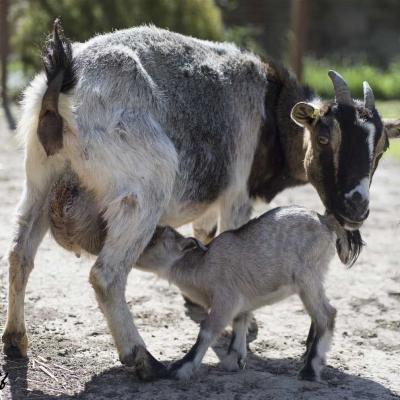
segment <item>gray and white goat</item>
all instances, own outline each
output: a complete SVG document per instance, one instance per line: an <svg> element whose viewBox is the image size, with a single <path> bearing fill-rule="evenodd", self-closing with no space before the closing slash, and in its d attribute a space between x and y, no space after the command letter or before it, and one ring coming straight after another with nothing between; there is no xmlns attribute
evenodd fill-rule
<svg viewBox="0 0 400 400"><path fill-rule="evenodd" d="M298 90L297 83L275 72L256 56L231 44L204 41L149 26L138 27L97 36L84 43L70 43L63 35L60 25L56 21L53 34L44 47L43 59L45 71L37 76L25 91L18 130L25 143L25 185L17 213L17 223L9 257L9 292L7 320L2 338L5 353L10 356L27 356L28 340L24 317L24 295L38 247L49 227L48 200L53 183L71 167L85 191L92 194L95 202L94 211L82 222L84 232L96 232L97 224L107 229L98 257L91 270L90 279L112 334L122 363L136 367L137 374L144 379L158 378L166 373L166 368L152 357L138 331L126 302L124 290L129 272L152 236L157 225L179 226L194 221L198 232L213 233L214 215L219 214L219 231L236 228L249 220L253 197L270 198L293 181L311 182L318 191L326 208L342 219L342 224L357 230L368 215L369 187L376 166L388 143L388 137L374 104L372 90L365 84L365 102L354 103L344 79L334 72L330 72L336 99L327 104ZM80 246L93 248L93 237L83 243L73 243L78 234L72 232L60 220L61 234L74 249Z"/></svg>
<svg viewBox="0 0 400 400"><path fill-rule="evenodd" d="M352 248L345 231L333 216L323 216L298 206L275 208L238 229L224 232L206 247L193 238L186 238L170 227L158 228L150 243L137 261L137 268L154 273L176 285L189 299L210 311L202 324L196 343L182 359L171 366L172 375L181 379L188 379L200 364L207 350L227 325L232 322L233 333L228 352L221 365L230 371L244 367L246 356L246 336L252 310L283 300L294 293L299 295L312 321L306 344L305 363L299 374L302 379L320 380L320 372L332 339L336 312L326 297L323 284L328 265L335 253L335 246L343 263L350 264L357 249Z"/></svg>

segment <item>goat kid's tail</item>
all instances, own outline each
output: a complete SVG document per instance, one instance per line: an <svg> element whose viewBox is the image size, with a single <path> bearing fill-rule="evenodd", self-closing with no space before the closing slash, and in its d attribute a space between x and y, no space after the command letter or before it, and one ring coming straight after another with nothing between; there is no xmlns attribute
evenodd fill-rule
<svg viewBox="0 0 400 400"><path fill-rule="evenodd" d="M325 215L324 217L326 224L331 231L335 232L337 237L336 244L336 249L339 257L342 263L351 268L357 260L365 244L362 239L360 231L358 230L353 231L345 230L336 219L333 215Z"/></svg>
<svg viewBox="0 0 400 400"><path fill-rule="evenodd" d="M41 110L39 115L38 134L39 139L48 157L55 154L63 147L63 121L58 110L58 104L59 94L72 88L75 84L76 79L73 66L72 49L71 44L65 37L59 19L55 19L53 32L48 38L42 52L42 59L47 79L47 89L43 97Z"/></svg>

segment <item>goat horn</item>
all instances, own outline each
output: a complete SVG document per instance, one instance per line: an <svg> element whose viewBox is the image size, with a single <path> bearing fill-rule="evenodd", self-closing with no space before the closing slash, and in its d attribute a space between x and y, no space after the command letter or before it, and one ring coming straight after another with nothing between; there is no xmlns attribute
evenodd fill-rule
<svg viewBox="0 0 400 400"><path fill-rule="evenodd" d="M336 101L341 104L353 105L353 102L349 88L346 82L342 76L336 72L332 70L331 69L328 73L328 74L333 84L334 88Z"/></svg>
<svg viewBox="0 0 400 400"><path fill-rule="evenodd" d="M364 101L364 105L367 109L372 110L375 108L375 100L373 91L368 82L364 81L363 84Z"/></svg>

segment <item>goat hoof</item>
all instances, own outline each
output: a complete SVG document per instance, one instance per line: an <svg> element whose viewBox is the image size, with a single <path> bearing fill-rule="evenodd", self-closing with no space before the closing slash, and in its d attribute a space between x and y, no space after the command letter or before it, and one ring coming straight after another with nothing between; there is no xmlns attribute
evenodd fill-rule
<svg viewBox="0 0 400 400"><path fill-rule="evenodd" d="M138 378L144 381L150 381L164 378L168 377L168 371L166 367L155 358L151 354L145 347L141 346L136 346L129 355L122 358L121 363L129 367L134 367Z"/></svg>
<svg viewBox="0 0 400 400"><path fill-rule="evenodd" d="M298 375L298 377L300 380L311 381L317 381L319 380L313 369L308 367L303 367L300 371Z"/></svg>
<svg viewBox="0 0 400 400"><path fill-rule="evenodd" d="M3 345L3 350L5 354L9 357L13 359L22 358L27 358L28 340L27 336L25 332L4 332L2 337Z"/></svg>
<svg viewBox="0 0 400 400"><path fill-rule="evenodd" d="M192 362L181 363L180 361L177 361L170 366L169 371L169 376L174 379L177 379L183 381L188 381L193 375L194 371L194 367Z"/></svg>
<svg viewBox="0 0 400 400"><path fill-rule="evenodd" d="M237 371L241 369L244 369L246 364L246 360L238 354L235 352L231 352L227 354L227 355L221 362L220 366L226 371L233 372Z"/></svg>

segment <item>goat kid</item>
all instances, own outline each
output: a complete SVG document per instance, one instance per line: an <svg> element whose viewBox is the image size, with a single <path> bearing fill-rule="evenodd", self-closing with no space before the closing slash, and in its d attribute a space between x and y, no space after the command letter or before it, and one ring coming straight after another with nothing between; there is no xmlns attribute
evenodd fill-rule
<svg viewBox="0 0 400 400"><path fill-rule="evenodd" d="M136 265L140 269L154 273L176 285L192 301L210 311L202 324L196 343L183 358L172 365L171 374L180 379L189 379L200 364L207 350L227 325L232 322L232 337L228 352L221 365L230 372L244 367L246 358L246 337L251 311L266 305L276 303L294 294L298 294L312 320L306 344L305 363L299 374L300 378L308 380L319 380L321 370L332 339L336 313L326 297L323 284L328 265L335 253L335 243L341 262L350 264L359 250L348 238L348 234L333 216L323 216L298 206L275 208L238 229L224 232L206 247L193 238L185 238L170 227L158 228L149 244L138 260Z"/></svg>

